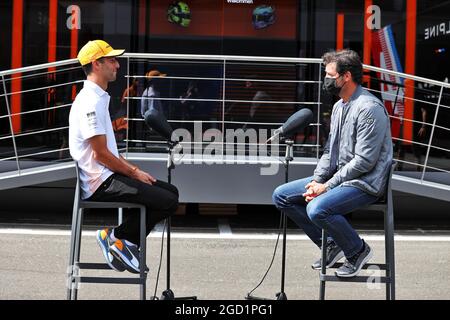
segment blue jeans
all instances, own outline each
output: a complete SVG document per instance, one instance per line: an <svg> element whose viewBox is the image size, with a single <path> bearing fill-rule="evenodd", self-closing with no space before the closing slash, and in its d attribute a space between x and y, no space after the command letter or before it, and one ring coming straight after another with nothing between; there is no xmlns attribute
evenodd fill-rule
<svg viewBox="0 0 450 320"><path fill-rule="evenodd" d="M312 177L309 177L284 184L276 188L273 194L273 201L277 208L283 212L299 226L303 229L306 234L317 246L321 247L322 228L327 232L327 233L342 250L347 258L351 257L362 249L363 244L362 240L343 215L362 207L366 206L375 202L378 198L363 191L357 188L348 186L338 186L306 203L302 194L306 192L305 186L312 181Z"/></svg>

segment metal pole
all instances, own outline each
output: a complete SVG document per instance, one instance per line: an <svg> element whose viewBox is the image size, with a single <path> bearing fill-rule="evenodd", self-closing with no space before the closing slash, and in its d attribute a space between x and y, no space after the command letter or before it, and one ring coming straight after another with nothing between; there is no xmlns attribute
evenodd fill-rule
<svg viewBox="0 0 450 320"><path fill-rule="evenodd" d="M394 114L395 108L397 103L400 87L397 86L397 88L396 93L392 110L393 116ZM400 144L398 148L397 158L400 159L401 153L402 152L401 148L403 148L402 143L402 141L398 141L399 145ZM400 132L400 139L403 140L403 118L401 119Z"/></svg>
<svg viewBox="0 0 450 320"><path fill-rule="evenodd" d="M317 143L316 152L316 156L317 160L319 159L319 155L320 131L320 125L321 99L321 64L319 64L318 83L318 98L317 121L317 136L316 145Z"/></svg>
<svg viewBox="0 0 450 320"><path fill-rule="evenodd" d="M141 282L140 285L140 300L146 300L146 281L147 275L145 270L146 268L146 241L147 237L146 230L146 207L138 209L140 210L140 247L141 245L139 257L140 261L139 260L140 266L140 278Z"/></svg>
<svg viewBox="0 0 450 320"><path fill-rule="evenodd" d="M16 163L19 176L21 173L17 149L14 132L12 122L10 107L6 89L6 87L4 75L2 75L2 78L5 101L7 109L9 122L10 126L11 136L12 138L14 151L16 159Z"/></svg>
<svg viewBox="0 0 450 320"><path fill-rule="evenodd" d="M130 101L129 92L128 90L127 103L127 119L126 138L126 157L128 160L129 138L129 129L130 125L129 114L129 109ZM129 89L130 85L130 59L131 58L127 57L127 90Z"/></svg>
<svg viewBox="0 0 450 320"><path fill-rule="evenodd" d="M170 215L167 219L167 270L166 279L167 291L171 290L170 289L170 260L171 254L170 250L171 228L171 219ZM168 183L171 184L171 173L173 164L172 153L172 148L169 141L168 150Z"/></svg>
<svg viewBox="0 0 450 320"><path fill-rule="evenodd" d="M443 93L444 86L441 86L440 94L439 97L435 114L432 128L429 141L423 170L421 178L421 182L423 182L427 166L429 155L433 138L434 134L434 131L440 106L441 101Z"/></svg>
<svg viewBox="0 0 450 320"><path fill-rule="evenodd" d="M182 297L175 297L174 293L170 288L170 255L171 257L170 248L170 244L171 220L170 216L166 219L167 223L167 273L166 277L167 285L167 289L162 293L161 300L184 300L188 299L196 300L197 298L196 296ZM171 141L168 141L168 161L167 165L168 167L168 183L171 184L171 173L175 166L173 159L173 154L172 154L174 147L178 144Z"/></svg>
<svg viewBox="0 0 450 320"><path fill-rule="evenodd" d="M287 218L285 213L283 212L283 216L282 220L283 226L283 239L282 258L282 262L281 285L281 292L277 294L277 300L287 300L285 292L285 275L286 261L287 227ZM285 183L289 183L289 165L293 158L292 153L292 149L294 141L289 139L285 140L286 145L285 166Z"/></svg>
<svg viewBox="0 0 450 320"><path fill-rule="evenodd" d="M322 277L326 276L326 268L327 260L326 256L327 236L325 229L322 229L322 238L321 257L321 261L320 280L319 299L321 300L325 300L325 282L326 280Z"/></svg>
<svg viewBox="0 0 450 320"><path fill-rule="evenodd" d="M223 82L222 95L222 158L224 155L225 141L225 110L226 90L226 61L224 58L223 63L223 77L222 84Z"/></svg>
<svg viewBox="0 0 450 320"><path fill-rule="evenodd" d="M123 208L119 208L118 211L118 225L121 225L123 222Z"/></svg>
<svg viewBox="0 0 450 320"><path fill-rule="evenodd" d="M281 285L281 293L283 294L285 291L285 278L286 258L286 246L287 226L287 222L286 215L283 211L283 217L282 221L283 225L283 238L282 259L282 264ZM285 182L288 183L289 169L289 161L290 160L286 159L285 170ZM289 146L286 147L289 148Z"/></svg>

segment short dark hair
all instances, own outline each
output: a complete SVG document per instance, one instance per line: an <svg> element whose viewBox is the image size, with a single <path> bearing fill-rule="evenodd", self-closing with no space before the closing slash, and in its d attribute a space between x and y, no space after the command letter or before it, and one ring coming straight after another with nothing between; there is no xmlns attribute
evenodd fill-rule
<svg viewBox="0 0 450 320"><path fill-rule="evenodd" d="M83 70L87 77L88 76L89 76L93 69L92 63L93 62L89 63L83 66L82 67ZM100 61L98 62L103 63L103 58L100 58L95 61Z"/></svg>
<svg viewBox="0 0 450 320"><path fill-rule="evenodd" d="M336 72L342 75L347 71L351 73L353 81L358 84L362 84L363 69L360 57L355 51L347 49L339 51L330 51L326 53L322 56L323 63L325 66L331 63L336 62Z"/></svg>
<svg viewBox="0 0 450 320"><path fill-rule="evenodd" d="M84 72L87 75L85 76L89 76L92 71L92 63L88 63L90 64L83 65L82 68Z"/></svg>

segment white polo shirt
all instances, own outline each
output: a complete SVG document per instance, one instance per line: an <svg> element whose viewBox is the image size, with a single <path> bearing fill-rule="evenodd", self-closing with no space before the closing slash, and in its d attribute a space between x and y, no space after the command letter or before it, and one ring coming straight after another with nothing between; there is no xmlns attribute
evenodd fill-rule
<svg viewBox="0 0 450 320"><path fill-rule="evenodd" d="M89 198L96 190L113 172L103 165L94 159L93 151L87 139L97 135L106 135L107 145L108 150L119 158L119 154L110 117L109 108L110 97L108 93L92 81L86 80L83 88L76 97L71 108L69 118L69 143L70 153L73 159L78 162L80 170L80 179L82 194L82 199Z"/></svg>

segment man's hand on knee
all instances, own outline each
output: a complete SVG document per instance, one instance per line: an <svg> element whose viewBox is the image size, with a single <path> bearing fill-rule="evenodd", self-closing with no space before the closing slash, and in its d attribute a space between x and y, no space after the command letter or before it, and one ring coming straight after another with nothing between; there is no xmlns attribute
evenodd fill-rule
<svg viewBox="0 0 450 320"><path fill-rule="evenodd" d="M151 185L156 182L156 179L146 172L143 171L138 168L137 168L134 173L133 178L139 181L150 184Z"/></svg>
<svg viewBox="0 0 450 320"><path fill-rule="evenodd" d="M313 187L319 183L314 180L313 180L305 186L306 190L311 189L309 188Z"/></svg>
<svg viewBox="0 0 450 320"><path fill-rule="evenodd" d="M317 183L316 181L313 181L306 186L307 190L303 195L303 198L304 196L306 202L310 202L311 201L316 197L326 192L328 187L326 184Z"/></svg>

